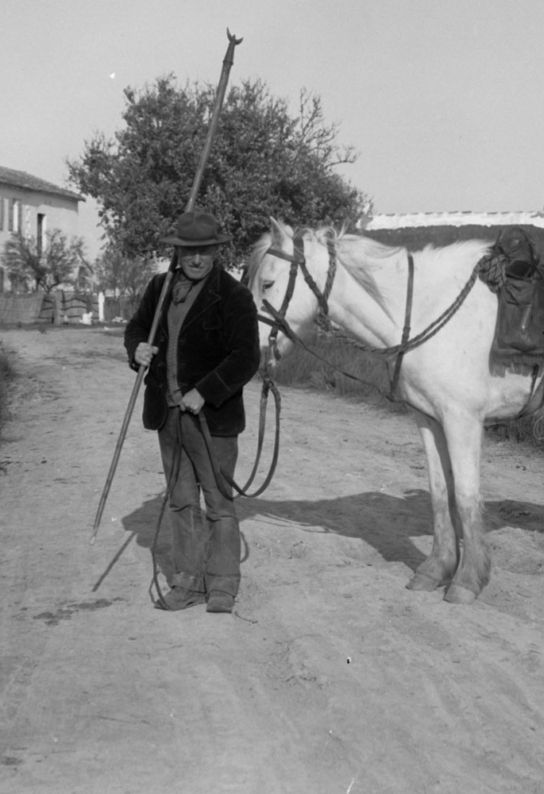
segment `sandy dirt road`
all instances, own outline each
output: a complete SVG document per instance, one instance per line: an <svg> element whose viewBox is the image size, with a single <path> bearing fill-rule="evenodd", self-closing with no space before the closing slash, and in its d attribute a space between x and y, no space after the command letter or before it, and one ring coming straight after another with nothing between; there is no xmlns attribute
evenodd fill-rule
<svg viewBox="0 0 544 794"><path fill-rule="evenodd" d="M416 593L404 589L413 570L430 548L430 513L425 464L416 429L409 418L384 414L317 393L283 389L282 446L278 473L265 495L237 502L245 543L242 584L235 615L209 615L203 606L172 614L154 610L150 598L151 544L163 486L156 436L142 429L140 395L95 545L89 545L92 524L135 377L126 366L122 339L99 328L0 331L4 345L17 352L20 372L15 412L0 450L0 595L2 652L0 684L0 793L5 794L164 794L536 794L544 791L544 459L503 445L485 445L483 489L494 559L492 581L474 606L453 606L442 601L442 592ZM247 388L248 429L241 439L240 482L250 473L255 445L260 384ZM165 524L159 539L159 557L168 576L168 532Z"/></svg>

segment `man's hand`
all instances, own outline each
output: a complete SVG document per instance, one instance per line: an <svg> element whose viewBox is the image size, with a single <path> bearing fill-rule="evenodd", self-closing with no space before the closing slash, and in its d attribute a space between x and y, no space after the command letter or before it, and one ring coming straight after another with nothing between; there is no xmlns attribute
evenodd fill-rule
<svg viewBox="0 0 544 794"><path fill-rule="evenodd" d="M138 344L135 352L134 359L137 364L147 367L149 366L153 357L158 351L158 347L149 345L150 344L142 342Z"/></svg>
<svg viewBox="0 0 544 794"><path fill-rule="evenodd" d="M200 394L196 389L193 389L182 396L182 400L180 406L180 410L185 410L196 415L199 413L205 402L204 398Z"/></svg>

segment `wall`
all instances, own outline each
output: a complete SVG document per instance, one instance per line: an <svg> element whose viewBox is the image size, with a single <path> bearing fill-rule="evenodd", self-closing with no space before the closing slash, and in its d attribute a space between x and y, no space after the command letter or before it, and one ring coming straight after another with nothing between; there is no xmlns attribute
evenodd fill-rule
<svg viewBox="0 0 544 794"><path fill-rule="evenodd" d="M530 212L477 213L467 212L394 214L390 215L376 215L371 219L362 219L358 226L365 235L389 246L403 246L414 251L420 250L429 244L438 247L469 239L481 239L494 243L501 231L518 225L525 230L531 239L541 260L544 260L544 212Z"/></svg>
<svg viewBox="0 0 544 794"><path fill-rule="evenodd" d="M20 230L25 236L38 237L38 216L43 215L43 236L48 231L58 228L69 238L78 235L78 201L67 196L56 195L43 192L30 190L4 184L0 184L0 255L5 244L15 230ZM10 213L9 206L12 201L17 201L14 223L15 229L10 229L9 217ZM3 280L0 273L0 290L6 291L10 291L10 282L6 275Z"/></svg>
<svg viewBox="0 0 544 794"><path fill-rule="evenodd" d="M478 239L487 241L493 245L502 230L513 227L509 225L503 226L488 226L470 225L459 227L445 226L410 227L391 229L379 229L365 230L365 235L382 243L393 247L402 246L412 251L419 251L429 244L437 247L441 247L465 240ZM526 225L520 226L525 230L532 241L536 252L542 262L544 259L544 229Z"/></svg>

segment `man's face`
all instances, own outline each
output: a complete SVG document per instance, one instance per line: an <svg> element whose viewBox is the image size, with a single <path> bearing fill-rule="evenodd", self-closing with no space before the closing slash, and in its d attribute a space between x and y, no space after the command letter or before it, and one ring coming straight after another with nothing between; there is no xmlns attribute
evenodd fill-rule
<svg viewBox="0 0 544 794"><path fill-rule="evenodd" d="M207 276L212 269L218 246L216 245L207 245L209 246L189 247L178 246L178 257L181 269L186 276L192 280L201 280Z"/></svg>

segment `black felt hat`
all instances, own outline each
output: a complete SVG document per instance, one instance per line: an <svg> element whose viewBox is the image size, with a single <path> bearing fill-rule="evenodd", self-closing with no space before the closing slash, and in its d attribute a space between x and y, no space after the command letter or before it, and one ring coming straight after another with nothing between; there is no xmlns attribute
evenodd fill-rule
<svg viewBox="0 0 544 794"><path fill-rule="evenodd" d="M218 222L212 214L199 210L193 210L182 214L178 219L177 232L177 236L170 236L161 240L163 243L188 247L192 247L223 244L231 240L231 236L223 233L219 232Z"/></svg>

